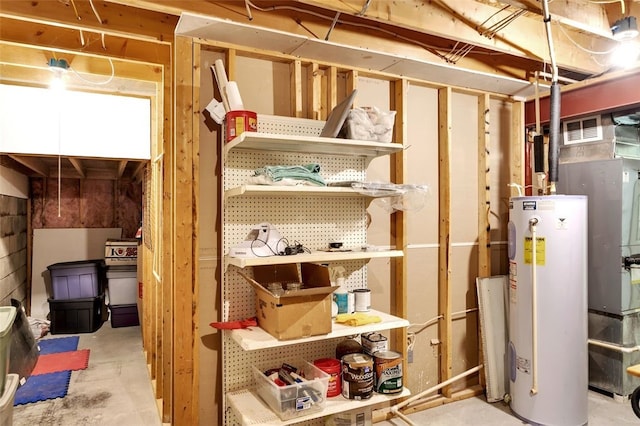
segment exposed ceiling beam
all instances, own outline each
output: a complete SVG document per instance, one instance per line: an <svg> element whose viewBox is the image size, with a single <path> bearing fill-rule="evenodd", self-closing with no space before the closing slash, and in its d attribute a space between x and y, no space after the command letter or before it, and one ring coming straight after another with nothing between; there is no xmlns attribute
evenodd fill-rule
<svg viewBox="0 0 640 426"><path fill-rule="evenodd" d="M111 74L110 64L105 57L146 62L150 64L163 63L168 63L171 53L169 45L162 43L136 40L121 36L109 36L104 39L104 46L100 36L96 33L90 33L84 34L84 46L81 41L80 32L72 28L63 28L50 24L26 21L18 17L10 17L0 14L0 40L27 45L38 46L41 51L46 52L44 63L52 56L60 54L63 49L68 56L72 52L79 57L90 58L102 58L101 62L93 60L90 65L72 62L73 57L65 57L76 70L98 74ZM161 72L157 69L150 69L141 74L146 75L145 80L157 74L161 79ZM0 6L2 11L6 2L2 2ZM12 4L21 2L7 2ZM0 55L3 60L5 55Z"/></svg>
<svg viewBox="0 0 640 426"><path fill-rule="evenodd" d="M483 22L487 21L483 26L489 25L506 16L507 10L500 12L502 8L498 2L493 5L473 0L458 0L454 1L436 0L428 2L407 0L390 2L382 1L372 1L366 10L365 17L376 22L389 24L440 37L512 55L530 58L540 62L547 60L549 56L542 19L538 14L529 14L519 17L511 24L505 27L490 39L479 34L478 29ZM605 70L594 61L591 55L577 47L573 41L582 47L592 51L608 51L614 43L611 39L610 30L606 34L601 26L590 28L586 25L578 29L566 23L561 25L560 15L552 23L555 49L560 67L581 72L596 73ZM343 13L347 15L355 15L362 10L362 0L298 0L297 3ZM568 22L576 21L562 16ZM601 14L601 7L597 9Z"/></svg>
<svg viewBox="0 0 640 426"><path fill-rule="evenodd" d="M99 21L89 1L85 0L61 1L3 1L0 7L0 16L17 17L36 23L42 23L53 24L59 27L118 37L125 37L132 40L151 41L169 44L173 38L172 28L176 25L176 17L171 15L142 9L135 12L133 17L131 9L125 6L113 3L93 0L95 9L100 19Z"/></svg>
<svg viewBox="0 0 640 426"><path fill-rule="evenodd" d="M122 160L118 162L117 175L118 179L122 177L125 170L126 166L128 162L127 160Z"/></svg>
<svg viewBox="0 0 640 426"><path fill-rule="evenodd" d="M147 164L147 162L140 162L136 167L132 173L132 179L135 181L142 181L141 173L144 171Z"/></svg>
<svg viewBox="0 0 640 426"><path fill-rule="evenodd" d="M46 177L49 175L49 170L45 163L41 160L37 158L33 157L14 155L8 155L9 157L33 171L37 174Z"/></svg>
<svg viewBox="0 0 640 426"><path fill-rule="evenodd" d="M81 177L83 178L87 177L81 160L77 158L69 157L68 159L69 161Z"/></svg>

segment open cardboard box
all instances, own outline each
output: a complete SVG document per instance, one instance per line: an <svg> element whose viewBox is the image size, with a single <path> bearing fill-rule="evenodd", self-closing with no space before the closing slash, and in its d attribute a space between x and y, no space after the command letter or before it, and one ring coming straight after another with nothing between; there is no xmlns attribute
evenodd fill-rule
<svg viewBox="0 0 640 426"><path fill-rule="evenodd" d="M287 340L330 333L332 329L331 310L332 292L336 290L338 286L331 286L328 267L321 265L309 263L301 263L299 273L297 264L253 266L253 278L241 272L240 273L252 286L256 294L256 315L259 326L279 340ZM276 296L267 289L269 283L280 282L286 289L286 282L303 283L303 290L287 291L282 295Z"/></svg>

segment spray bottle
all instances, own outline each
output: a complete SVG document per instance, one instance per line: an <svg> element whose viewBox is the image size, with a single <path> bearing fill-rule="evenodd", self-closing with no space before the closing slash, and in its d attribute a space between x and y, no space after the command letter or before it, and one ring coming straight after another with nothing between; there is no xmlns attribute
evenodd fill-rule
<svg viewBox="0 0 640 426"><path fill-rule="evenodd" d="M345 285L345 279L344 275L346 271L343 266L338 266L331 269L331 273L333 274L332 279L339 288L334 291L334 300L338 307L338 314L348 313L348 293L347 289Z"/></svg>

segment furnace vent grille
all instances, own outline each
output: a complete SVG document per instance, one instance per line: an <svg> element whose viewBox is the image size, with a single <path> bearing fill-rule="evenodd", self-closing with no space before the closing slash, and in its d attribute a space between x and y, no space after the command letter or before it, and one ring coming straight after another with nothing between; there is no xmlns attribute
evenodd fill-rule
<svg viewBox="0 0 640 426"><path fill-rule="evenodd" d="M577 120L567 121L564 122L564 145L587 142L592 142L602 140L602 129L600 116L592 116L583 118Z"/></svg>

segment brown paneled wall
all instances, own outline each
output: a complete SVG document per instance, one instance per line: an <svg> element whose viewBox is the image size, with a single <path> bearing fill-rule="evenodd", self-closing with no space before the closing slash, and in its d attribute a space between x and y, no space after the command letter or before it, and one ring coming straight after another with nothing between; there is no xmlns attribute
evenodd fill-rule
<svg viewBox="0 0 640 426"><path fill-rule="evenodd" d="M31 220L34 229L47 228L106 228L119 227L123 229L122 238L134 238L142 218L142 183L128 180L60 179L60 186L58 179L33 178L30 181L30 191L33 204Z"/></svg>

